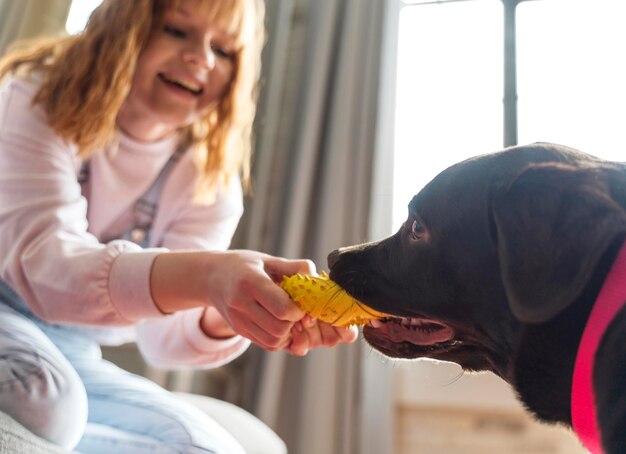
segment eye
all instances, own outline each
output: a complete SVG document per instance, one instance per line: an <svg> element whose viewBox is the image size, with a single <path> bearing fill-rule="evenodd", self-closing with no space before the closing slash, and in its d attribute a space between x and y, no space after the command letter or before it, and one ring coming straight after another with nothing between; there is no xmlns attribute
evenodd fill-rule
<svg viewBox="0 0 626 454"><path fill-rule="evenodd" d="M423 226L418 220L414 219L411 226L411 235L414 240L419 240L425 236L426 232Z"/></svg>
<svg viewBox="0 0 626 454"><path fill-rule="evenodd" d="M213 44L211 47L216 56L217 56L224 59L232 59L234 56L234 52L231 51L219 45Z"/></svg>
<svg viewBox="0 0 626 454"><path fill-rule="evenodd" d="M178 38L183 38L187 36L186 32L182 30L179 28L169 25L165 24L163 28L163 31L167 34L173 37Z"/></svg>

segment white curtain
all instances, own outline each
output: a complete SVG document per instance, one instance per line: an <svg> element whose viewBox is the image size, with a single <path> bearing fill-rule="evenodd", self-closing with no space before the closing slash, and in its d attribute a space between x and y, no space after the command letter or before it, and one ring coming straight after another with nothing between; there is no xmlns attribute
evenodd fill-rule
<svg viewBox="0 0 626 454"><path fill-rule="evenodd" d="M320 270L326 269L326 255L335 248L368 240L372 182L376 152L382 39L387 0L267 0L269 24L261 96L258 115L254 173L255 187L254 196L248 200L246 212L233 246L256 249L288 257L307 257L313 259ZM246 406L274 428L287 443L292 454L355 454L388 452L389 398L378 403L375 397L389 396L389 372L361 340L353 345L312 351L303 359L280 353L251 352L253 371L247 378ZM383 384L378 396L363 393L372 383ZM364 426L379 431L376 435L363 433ZM378 445L360 442L376 438ZM381 405L372 413L371 402Z"/></svg>
<svg viewBox="0 0 626 454"><path fill-rule="evenodd" d="M49 36L64 33L64 27L72 0L0 0L0 44L0 54L4 53L9 45L17 40L32 38L38 36Z"/></svg>

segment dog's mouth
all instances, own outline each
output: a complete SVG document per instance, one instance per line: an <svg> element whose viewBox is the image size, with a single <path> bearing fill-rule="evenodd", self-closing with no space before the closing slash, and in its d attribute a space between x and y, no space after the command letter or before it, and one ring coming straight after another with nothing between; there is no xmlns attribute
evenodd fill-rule
<svg viewBox="0 0 626 454"><path fill-rule="evenodd" d="M467 333L458 331L453 326L441 321L418 317L397 317L393 316L371 322L363 328L363 335L366 341L375 349L387 356L393 358L408 359L427 358L460 364L463 369L476 371L487 370L497 371L482 348L474 342L466 338Z"/></svg>
<svg viewBox="0 0 626 454"><path fill-rule="evenodd" d="M395 343L407 342L414 345L421 346L432 346L452 341L455 337L455 331L449 325L433 320L424 318L402 317L389 317L377 320L372 320L366 330L373 328L376 332L376 338L383 337L388 341Z"/></svg>

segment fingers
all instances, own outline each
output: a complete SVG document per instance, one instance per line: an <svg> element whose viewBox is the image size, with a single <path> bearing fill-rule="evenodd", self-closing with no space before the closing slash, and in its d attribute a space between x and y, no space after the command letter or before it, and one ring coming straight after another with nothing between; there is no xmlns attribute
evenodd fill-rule
<svg viewBox="0 0 626 454"><path fill-rule="evenodd" d="M316 274L316 267L313 261L307 259L293 260L289 260L277 257L271 257L265 261L265 272L276 282L280 282L284 276L290 276L297 273L310 274Z"/></svg>
<svg viewBox="0 0 626 454"><path fill-rule="evenodd" d="M336 327L320 321L305 317L300 323L296 323L291 331L291 342L286 350L293 355L302 356L306 354L309 350L320 347L333 347L340 343L353 343L358 337L358 330L356 326L346 327Z"/></svg>
<svg viewBox="0 0 626 454"><path fill-rule="evenodd" d="M263 349L270 351L274 351L281 350L288 347L291 342L291 337L289 334L279 337L266 332L263 328L253 322L248 321L238 329L238 334L242 335Z"/></svg>
<svg viewBox="0 0 626 454"><path fill-rule="evenodd" d="M296 356L303 356L307 354L309 350L309 337L307 333L300 322L297 322L294 326L291 331L291 340L286 349L290 353Z"/></svg>
<svg viewBox="0 0 626 454"><path fill-rule="evenodd" d="M299 321L301 322L303 327L308 329L313 327L317 324L317 320L308 314L307 314Z"/></svg>
<svg viewBox="0 0 626 454"><path fill-rule="evenodd" d="M248 290L255 301L256 301L272 315L277 319L295 322L301 319L305 315L289 297L286 292L276 285L282 281L282 277L299 273L316 274L316 269L315 265L311 260L305 259L293 260L261 254L259 256L262 260L262 265L265 276L270 278L259 281L258 271L253 268L251 274L246 278L242 279L244 287L248 287Z"/></svg>
<svg viewBox="0 0 626 454"><path fill-rule="evenodd" d="M267 281L262 285L258 286L255 290L253 297L261 307L265 309L269 315L278 320L295 322L300 320L305 314L289 297L286 292L273 282Z"/></svg>
<svg viewBox="0 0 626 454"><path fill-rule="evenodd" d="M230 315L231 323L236 332L242 335L261 347L268 350L273 351L281 349L287 346L290 340L290 331L294 324L293 322L286 320L280 320L275 317L257 302L253 301L237 305L233 305ZM289 299L289 304L293 304Z"/></svg>
<svg viewBox="0 0 626 454"><path fill-rule="evenodd" d="M340 342L347 343L352 343L356 341L358 337L359 332L357 326L350 326L348 327L336 327L336 331L340 338Z"/></svg>

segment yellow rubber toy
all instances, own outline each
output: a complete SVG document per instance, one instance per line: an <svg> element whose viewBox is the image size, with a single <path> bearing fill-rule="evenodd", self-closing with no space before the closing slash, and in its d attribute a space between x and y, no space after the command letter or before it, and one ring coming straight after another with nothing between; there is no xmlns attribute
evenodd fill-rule
<svg viewBox="0 0 626 454"><path fill-rule="evenodd" d="M336 326L363 325L374 319L385 317L385 314L368 307L350 295L337 284L329 278L323 271L320 276L297 274L290 276L284 276L280 285L298 305L301 309L312 317Z"/></svg>

